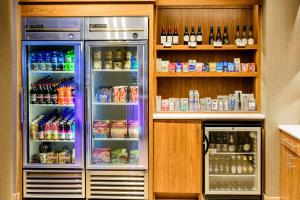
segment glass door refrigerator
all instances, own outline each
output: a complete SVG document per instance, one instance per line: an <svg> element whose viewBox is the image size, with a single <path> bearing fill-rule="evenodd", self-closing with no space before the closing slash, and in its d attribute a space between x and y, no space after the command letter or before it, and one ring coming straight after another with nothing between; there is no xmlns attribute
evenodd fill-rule
<svg viewBox="0 0 300 200"><path fill-rule="evenodd" d="M249 122L245 123L216 122L218 123L206 122L204 128L205 147L204 168L204 191L206 199L261 199L261 127L260 123Z"/></svg>
<svg viewBox="0 0 300 200"><path fill-rule="evenodd" d="M86 89L87 99L86 103L87 111L87 149L86 160L88 172L87 173L87 198L110 199L126 198L143 199L147 199L147 186L146 181L148 165L148 18L142 17L99 17L97 18L87 18L85 22L85 31L86 41L85 45L86 63ZM132 184L121 184L117 181L130 181ZM103 182L103 181L114 180L118 182ZM113 185L114 190L108 189Z"/></svg>
<svg viewBox="0 0 300 200"><path fill-rule="evenodd" d="M22 112L23 134L23 197L34 198L84 198L84 184L85 180L84 175L83 139L84 123L84 91L83 50L83 18L23 18L22 65Z"/></svg>

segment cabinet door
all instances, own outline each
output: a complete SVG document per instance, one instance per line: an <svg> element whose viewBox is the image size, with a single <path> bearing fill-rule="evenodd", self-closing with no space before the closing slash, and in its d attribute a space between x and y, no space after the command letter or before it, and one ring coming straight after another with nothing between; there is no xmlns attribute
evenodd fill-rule
<svg viewBox="0 0 300 200"><path fill-rule="evenodd" d="M286 148L282 145L280 145L280 184L281 182L280 187L281 198L282 200L286 200L288 199L287 195L287 186L288 182L287 177L287 153Z"/></svg>
<svg viewBox="0 0 300 200"><path fill-rule="evenodd" d="M191 120L161 120L159 121L155 121L154 126L154 192L159 193L201 193L202 172L201 163L202 163L201 126L200 122L196 122Z"/></svg>
<svg viewBox="0 0 300 200"><path fill-rule="evenodd" d="M298 182L295 184L296 190L295 194L296 194L295 200L296 198L297 200L300 199L300 158L298 155L296 158L296 167L295 171L296 169L295 180L296 178Z"/></svg>

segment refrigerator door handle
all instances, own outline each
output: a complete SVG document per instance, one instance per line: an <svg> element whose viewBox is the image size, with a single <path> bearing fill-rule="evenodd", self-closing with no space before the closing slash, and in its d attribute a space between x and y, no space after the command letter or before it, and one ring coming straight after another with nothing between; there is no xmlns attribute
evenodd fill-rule
<svg viewBox="0 0 300 200"><path fill-rule="evenodd" d="M21 92L21 122L23 125L24 121L24 93L25 95L24 91L24 87L22 87Z"/></svg>
<svg viewBox="0 0 300 200"><path fill-rule="evenodd" d="M208 151L209 147L209 141L206 135L204 133L204 143L203 141L204 149L204 155L206 155ZM205 147L206 144L206 149Z"/></svg>

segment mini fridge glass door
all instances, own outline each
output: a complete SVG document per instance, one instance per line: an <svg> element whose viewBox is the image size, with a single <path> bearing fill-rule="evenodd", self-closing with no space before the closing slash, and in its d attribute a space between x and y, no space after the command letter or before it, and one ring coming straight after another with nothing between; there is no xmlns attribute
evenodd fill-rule
<svg viewBox="0 0 300 200"><path fill-rule="evenodd" d="M261 195L261 128L257 127L205 127L205 135L208 140L208 150L205 156L205 195Z"/></svg>
<svg viewBox="0 0 300 200"><path fill-rule="evenodd" d="M22 112L23 134L23 160L24 168L83 168L83 141L84 119L84 87L83 58L83 43L79 41L23 41L22 50L22 73L23 77L22 92Z"/></svg>
<svg viewBox="0 0 300 200"><path fill-rule="evenodd" d="M148 169L148 153L147 149L148 127L148 82L147 78L148 74L147 45L147 41L122 42L115 41L107 42L86 42L86 79L87 99L86 103L88 112L87 125L87 167L90 169Z"/></svg>

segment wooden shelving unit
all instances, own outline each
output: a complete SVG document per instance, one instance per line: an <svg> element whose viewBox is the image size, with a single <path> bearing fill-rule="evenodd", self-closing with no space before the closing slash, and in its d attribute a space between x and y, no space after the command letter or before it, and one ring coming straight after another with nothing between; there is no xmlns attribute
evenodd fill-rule
<svg viewBox="0 0 300 200"><path fill-rule="evenodd" d="M155 76L158 77L230 77L257 77L259 73L255 72L156 72Z"/></svg>
<svg viewBox="0 0 300 200"><path fill-rule="evenodd" d="M183 51L196 51L194 50L201 51L227 51L245 51L254 50L258 50L258 45L256 44L254 45L247 45L244 47L239 47L236 45L224 45L221 47L217 48L211 45L197 45L197 46L193 48L188 46L189 45L173 45L170 47L165 47L162 45L156 45L156 50L159 51L168 51L172 50Z"/></svg>

